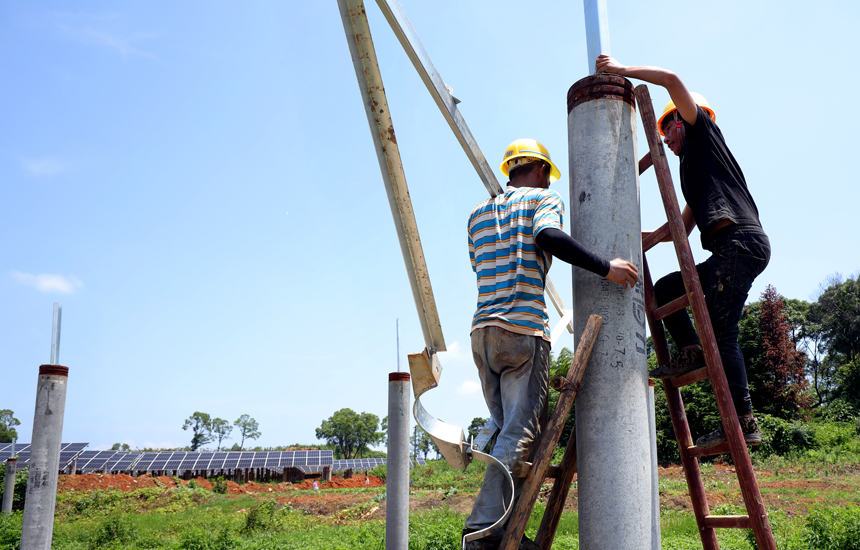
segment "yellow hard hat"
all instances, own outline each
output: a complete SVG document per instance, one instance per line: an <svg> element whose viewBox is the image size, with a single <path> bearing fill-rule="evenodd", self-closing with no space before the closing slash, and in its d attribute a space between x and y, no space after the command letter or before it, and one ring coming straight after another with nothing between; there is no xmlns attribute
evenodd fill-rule
<svg viewBox="0 0 860 550"><path fill-rule="evenodd" d="M704 97L698 93L690 92L696 104L708 113L712 121L715 121L715 114ZM674 102L670 100L665 107L662 115L657 123L658 129L661 135L665 135L663 131L663 123L665 118L674 111L676 110Z"/></svg>
<svg viewBox="0 0 860 550"><path fill-rule="evenodd" d="M550 167L550 173L549 180L550 184L556 182L560 177L560 172L551 160L548 150L539 142L533 139L524 138L515 140L506 149L503 162L501 163L500 170L506 177L509 176L509 170L515 168L517 165L516 159L537 159L548 163Z"/></svg>

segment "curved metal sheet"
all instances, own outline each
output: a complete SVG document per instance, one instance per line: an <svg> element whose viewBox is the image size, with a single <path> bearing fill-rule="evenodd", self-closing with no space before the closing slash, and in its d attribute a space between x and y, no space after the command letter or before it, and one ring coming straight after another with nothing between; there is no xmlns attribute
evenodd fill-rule
<svg viewBox="0 0 860 550"><path fill-rule="evenodd" d="M467 534L463 538L463 546L464 550L467 542L488 536L494 533L504 525L513 509L514 497L514 483L513 478L503 463L491 455L483 453L474 449L469 449L467 454L473 459L487 463L489 467L498 467L504 472L510 484L510 500L505 507L505 512L497 522L487 528Z"/></svg>

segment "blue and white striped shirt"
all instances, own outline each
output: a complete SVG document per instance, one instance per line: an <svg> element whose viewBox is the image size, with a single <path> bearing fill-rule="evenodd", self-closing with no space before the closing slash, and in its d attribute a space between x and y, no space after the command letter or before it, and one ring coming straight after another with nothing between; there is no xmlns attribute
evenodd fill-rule
<svg viewBox="0 0 860 550"><path fill-rule="evenodd" d="M477 310L473 318L472 329L488 326L498 326L515 333L538 336L550 341L548 319L544 297L545 280L553 257L536 246L534 237L542 230L548 228L563 229L564 205L560 196L554 191L538 188L520 188L508 186L505 193L484 201L472 210L468 225L470 258L473 270L477 275L478 295Z"/></svg>

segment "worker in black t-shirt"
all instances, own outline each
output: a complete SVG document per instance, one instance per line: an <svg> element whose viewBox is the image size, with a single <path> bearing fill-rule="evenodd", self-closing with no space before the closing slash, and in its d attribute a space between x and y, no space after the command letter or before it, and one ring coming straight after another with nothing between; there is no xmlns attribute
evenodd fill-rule
<svg viewBox="0 0 860 550"><path fill-rule="evenodd" d="M756 205L749 192L742 172L727 146L715 119L715 114L703 97L690 92L675 73L658 67L626 67L607 55L600 55L596 63L597 70L634 78L665 87L671 98L657 124L667 146L680 160L681 187L686 203L682 215L688 236L695 225L700 229L702 246L713 255L697 267L725 373L746 443L753 445L761 443L761 434L752 411L743 357L738 342L738 326L748 294L754 280L767 266L770 256L770 243L761 226ZM686 311L680 311L664 319L664 324L680 350L670 362L651 371L652 377L671 378L705 366L702 346ZM661 278L653 287L659 306L686 294L680 271ZM721 425L717 430L699 438L696 446L711 447L727 441Z"/></svg>

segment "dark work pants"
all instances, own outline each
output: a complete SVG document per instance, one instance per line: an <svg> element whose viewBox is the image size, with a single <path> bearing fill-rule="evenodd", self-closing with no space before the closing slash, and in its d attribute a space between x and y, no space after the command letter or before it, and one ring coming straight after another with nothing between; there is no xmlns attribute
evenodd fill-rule
<svg viewBox="0 0 860 550"><path fill-rule="evenodd" d="M712 256L696 266L732 398L739 416L752 413L752 405L749 395L746 371L738 340L739 331L738 326L748 294L754 280L766 267L770 258L770 243L765 233L759 227L739 226L730 226L717 232L711 246ZM686 311L680 311L664 319L664 324L679 348L700 343L699 338ZM657 303L662 306L685 294L685 288L680 272L674 272L660 279L654 286Z"/></svg>

